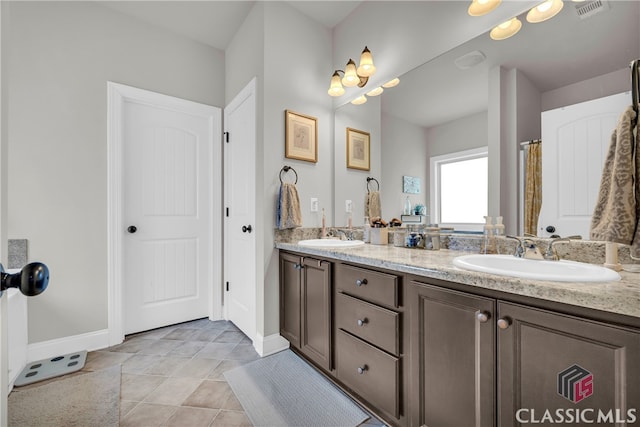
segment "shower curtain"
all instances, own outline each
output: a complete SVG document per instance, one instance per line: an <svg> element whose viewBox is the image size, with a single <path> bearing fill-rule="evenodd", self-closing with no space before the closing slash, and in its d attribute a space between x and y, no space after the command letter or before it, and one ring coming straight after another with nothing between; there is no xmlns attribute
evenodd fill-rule
<svg viewBox="0 0 640 427"><path fill-rule="evenodd" d="M542 201L542 175L541 162L542 164L541 153L542 149L541 142L528 144L525 183L524 220L524 232L533 235L537 235L537 227Z"/></svg>

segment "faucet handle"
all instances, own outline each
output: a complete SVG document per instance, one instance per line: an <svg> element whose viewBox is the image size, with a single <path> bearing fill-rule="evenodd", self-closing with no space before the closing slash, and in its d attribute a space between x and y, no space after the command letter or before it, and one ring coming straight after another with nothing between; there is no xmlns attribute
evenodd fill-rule
<svg viewBox="0 0 640 427"><path fill-rule="evenodd" d="M524 254L525 248L524 250L523 239L520 238L515 236L507 235L506 238L516 240L516 248L514 254L515 257L522 258Z"/></svg>
<svg viewBox="0 0 640 427"><path fill-rule="evenodd" d="M547 247L547 249L544 255L544 259L556 261L560 259L554 246L554 244L558 243L567 242L574 238L582 238L579 236L571 236L563 238L555 238L551 239Z"/></svg>

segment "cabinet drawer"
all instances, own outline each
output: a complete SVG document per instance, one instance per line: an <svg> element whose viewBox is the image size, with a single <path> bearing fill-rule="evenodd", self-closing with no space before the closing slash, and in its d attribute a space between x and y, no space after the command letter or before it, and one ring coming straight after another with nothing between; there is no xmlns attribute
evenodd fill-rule
<svg viewBox="0 0 640 427"><path fill-rule="evenodd" d="M394 307L398 307L398 278L397 276L346 265L338 264L336 270L336 282L337 290L368 301Z"/></svg>
<svg viewBox="0 0 640 427"><path fill-rule="evenodd" d="M386 351L398 355L399 353L399 314L393 311L354 298L342 293L337 293L335 314L337 327L365 340L374 345L381 348Z"/></svg>
<svg viewBox="0 0 640 427"><path fill-rule="evenodd" d="M399 417L399 359L390 355L343 331L338 329L336 340L337 352L336 356L337 378L372 404L397 418Z"/></svg>

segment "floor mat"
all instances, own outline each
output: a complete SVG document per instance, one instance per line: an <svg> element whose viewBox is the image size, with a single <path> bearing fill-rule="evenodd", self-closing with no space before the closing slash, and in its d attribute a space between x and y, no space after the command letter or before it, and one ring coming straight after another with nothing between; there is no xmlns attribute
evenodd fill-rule
<svg viewBox="0 0 640 427"><path fill-rule="evenodd" d="M16 379L14 385L18 387L34 383L40 381L71 373L79 370L83 368L87 357L87 351L82 351L29 363L27 365Z"/></svg>
<svg viewBox="0 0 640 427"><path fill-rule="evenodd" d="M227 371L224 375L254 426L357 426L370 417L347 396L323 376L291 351L287 350Z"/></svg>

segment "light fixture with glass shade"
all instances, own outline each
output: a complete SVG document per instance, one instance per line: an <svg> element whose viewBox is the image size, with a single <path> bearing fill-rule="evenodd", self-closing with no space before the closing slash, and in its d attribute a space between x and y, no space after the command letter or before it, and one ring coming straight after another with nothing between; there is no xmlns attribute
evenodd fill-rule
<svg viewBox="0 0 640 427"><path fill-rule="evenodd" d="M377 96L383 93L384 89L382 87L378 87L366 93L367 96Z"/></svg>
<svg viewBox="0 0 640 427"><path fill-rule="evenodd" d="M394 87L398 85L400 81L399 78L395 78L387 82L382 85L383 88L390 88Z"/></svg>
<svg viewBox="0 0 640 427"><path fill-rule="evenodd" d="M365 46L360 59L360 64L357 68L354 61L351 58L346 65L344 70L335 70L333 75L328 93L331 96L342 96L345 92L344 87L363 87L367 84L369 77L373 75L376 70L370 50ZM340 79L340 72L344 76Z"/></svg>
<svg viewBox="0 0 640 427"><path fill-rule="evenodd" d="M501 4L501 0L473 0L471 4L468 9L468 14L471 16L481 16L487 14L495 9Z"/></svg>
<svg viewBox="0 0 640 427"><path fill-rule="evenodd" d="M503 40L513 36L520 30L522 26L522 22L516 17L502 23L495 27L491 30L490 35L491 39L496 40Z"/></svg>
<svg viewBox="0 0 640 427"><path fill-rule="evenodd" d="M553 17L561 11L564 5L563 0L547 0L533 8L527 13L526 20L531 23L539 23L547 20Z"/></svg>
<svg viewBox="0 0 640 427"><path fill-rule="evenodd" d="M362 95L358 97L351 101L351 104L355 105L359 105L363 104L367 102L367 100L366 96Z"/></svg>

